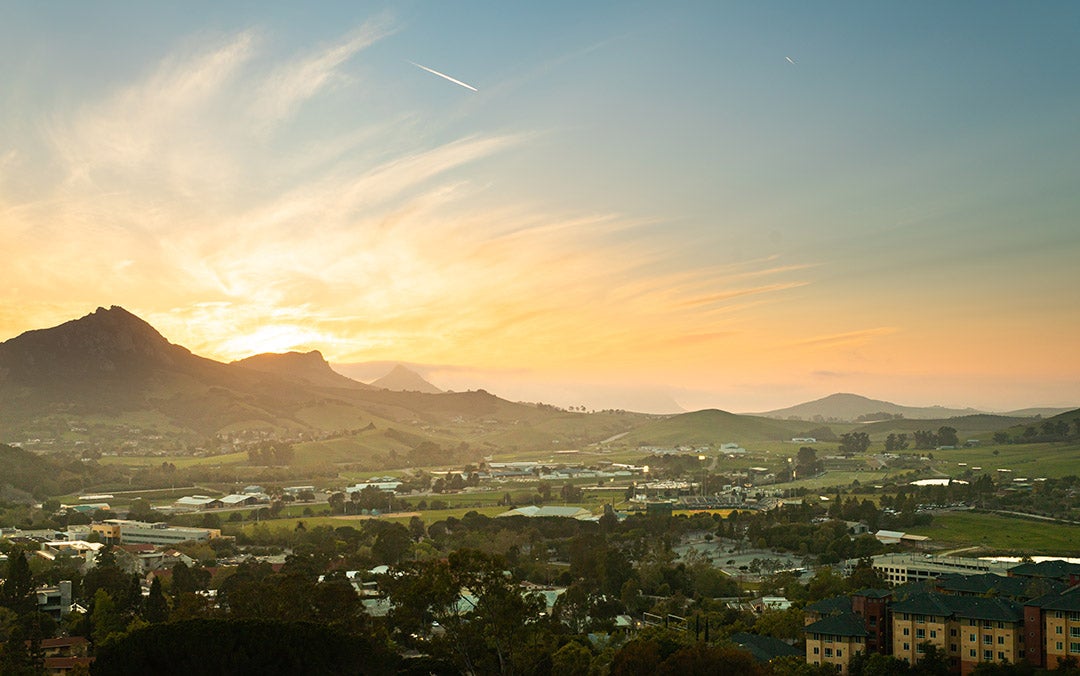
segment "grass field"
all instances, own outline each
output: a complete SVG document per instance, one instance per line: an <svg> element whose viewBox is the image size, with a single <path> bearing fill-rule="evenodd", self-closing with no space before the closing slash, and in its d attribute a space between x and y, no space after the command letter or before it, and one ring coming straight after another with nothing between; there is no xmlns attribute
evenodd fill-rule
<svg viewBox="0 0 1080 676"><path fill-rule="evenodd" d="M320 526L327 526L334 528L345 526L360 526L366 519L377 518L381 520L408 522L416 513L408 512L400 514L384 514L377 517L349 516L320 516L277 519L239 525L227 524L222 528L225 535L234 535L240 532L251 535L257 527L267 527L273 532L294 531L299 521L308 529ZM491 517L503 512L508 508L500 506L474 508L458 508L442 510L428 510L417 513L426 525L452 517L459 518L472 511Z"/></svg>
<svg viewBox="0 0 1080 676"><path fill-rule="evenodd" d="M929 536L937 544L949 544L977 546L1005 554L1080 555L1080 526L1030 520L1002 515L970 512L954 512L936 515L931 526L909 528L912 534Z"/></svg>
<svg viewBox="0 0 1080 676"><path fill-rule="evenodd" d="M802 480L772 485L768 488L785 489L797 488L820 489L837 486L846 488L851 485L853 481L858 480L860 484L869 485L882 481L890 476L889 471L858 471L830 470L821 475Z"/></svg>
<svg viewBox="0 0 1080 676"><path fill-rule="evenodd" d="M984 472L993 472L999 469L1011 469L1014 477L1059 477L1080 473L1080 444L1075 443L1049 443L984 446L951 450L934 451L935 468L951 476L958 476L971 466L981 466ZM960 466L960 462L968 463L966 467Z"/></svg>
<svg viewBox="0 0 1080 676"><path fill-rule="evenodd" d="M228 465L246 463L248 459L247 453L242 452L203 457L187 455L163 456L102 456L98 462L103 465L115 465L133 467L159 466L165 462L173 464L178 468L202 466Z"/></svg>

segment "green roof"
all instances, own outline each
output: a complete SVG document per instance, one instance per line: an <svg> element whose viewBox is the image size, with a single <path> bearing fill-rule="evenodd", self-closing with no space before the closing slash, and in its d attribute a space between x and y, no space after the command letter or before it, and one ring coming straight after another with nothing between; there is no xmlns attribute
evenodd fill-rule
<svg viewBox="0 0 1080 676"><path fill-rule="evenodd" d="M1010 575L1029 577L1038 577L1067 580L1070 575L1080 576L1080 564L1071 563L1063 560L1050 560L1037 563L1022 563L1008 570Z"/></svg>
<svg viewBox="0 0 1080 676"><path fill-rule="evenodd" d="M984 620L1000 621L1013 623L1023 621L1023 606L1008 599L949 595L935 593L915 594L905 600L893 604L891 608L893 613L905 613Z"/></svg>
<svg viewBox="0 0 1080 676"><path fill-rule="evenodd" d="M851 598L846 596L839 596L820 600L805 607L805 611L816 612L822 615L832 615L840 613L850 613L852 610Z"/></svg>
<svg viewBox="0 0 1080 676"><path fill-rule="evenodd" d="M992 573L970 574L945 574L938 578L937 587L946 592L984 595L992 593L996 595L1014 598L1021 598L1025 596L1025 591L1030 581L1021 577L1008 577Z"/></svg>
<svg viewBox="0 0 1080 676"><path fill-rule="evenodd" d="M859 636L864 637L868 635L862 618L850 613L845 614L829 616L804 627L804 633L809 634L815 633L836 636Z"/></svg>
<svg viewBox="0 0 1080 676"><path fill-rule="evenodd" d="M768 662L775 658L787 656L801 656L805 653L779 639L771 637L741 632L730 635L729 640L748 652L759 662Z"/></svg>
<svg viewBox="0 0 1080 676"><path fill-rule="evenodd" d="M855 592L853 592L851 596L859 596L878 599L883 598L887 598L892 596L892 591L888 589L882 589L866 588Z"/></svg>
<svg viewBox="0 0 1080 676"><path fill-rule="evenodd" d="M1031 606L1038 606L1045 610L1080 611L1080 584L1061 592L1047 594L1039 598L1029 601L1024 605Z"/></svg>

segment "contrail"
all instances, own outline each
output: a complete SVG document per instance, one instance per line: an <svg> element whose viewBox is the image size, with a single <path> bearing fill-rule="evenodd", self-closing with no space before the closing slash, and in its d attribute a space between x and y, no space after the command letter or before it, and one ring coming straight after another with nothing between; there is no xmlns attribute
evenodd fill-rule
<svg viewBox="0 0 1080 676"><path fill-rule="evenodd" d="M478 92L478 89L470 85L445 74L417 63L409 61L411 64L423 70L466 88L474 92Z"/></svg>
<svg viewBox="0 0 1080 676"><path fill-rule="evenodd" d="M796 63L791 57L787 56L785 56L785 59L790 63L794 65Z"/></svg>

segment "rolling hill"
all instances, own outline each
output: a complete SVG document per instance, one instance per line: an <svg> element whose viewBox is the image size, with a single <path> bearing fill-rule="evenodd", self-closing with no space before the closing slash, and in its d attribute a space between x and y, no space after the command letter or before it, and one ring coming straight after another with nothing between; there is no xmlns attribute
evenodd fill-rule
<svg viewBox="0 0 1080 676"><path fill-rule="evenodd" d="M621 439L620 443L664 446L683 443L688 444L716 444L730 442L743 443L787 440L806 431L807 423L800 421L786 421L735 414L715 409L710 409L666 417L638 426Z"/></svg>
<svg viewBox="0 0 1080 676"><path fill-rule="evenodd" d="M960 409L948 408L940 406L920 407L905 406L882 400L875 400L859 395L847 393L836 393L820 399L786 408L751 415L757 415L770 418L852 422L860 416L878 413L899 414L911 419L941 419L983 413L972 408Z"/></svg>
<svg viewBox="0 0 1080 676"><path fill-rule="evenodd" d="M318 352L260 355L228 364L200 357L166 339L149 324L124 309L113 306L49 329L33 330L0 344L0 425L6 442L46 436L56 449L82 441L158 439L170 444L203 440L214 435L257 429L293 435L310 431L348 438L373 424L379 432L373 446L389 450L427 440L441 444L464 441L489 447L557 442L589 443L629 429L649 416L590 416L545 406L509 402L484 391L448 392L395 391L368 386L334 372ZM400 382L420 384L406 376Z"/></svg>

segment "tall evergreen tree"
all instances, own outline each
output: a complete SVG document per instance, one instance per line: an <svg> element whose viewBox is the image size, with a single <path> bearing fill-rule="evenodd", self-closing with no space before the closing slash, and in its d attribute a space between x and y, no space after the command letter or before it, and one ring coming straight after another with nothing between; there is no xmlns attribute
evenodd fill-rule
<svg viewBox="0 0 1080 676"><path fill-rule="evenodd" d="M169 612L168 602L162 590L162 586L159 578L155 576L150 587L149 595L144 606L143 615L144 619L151 623L158 623L167 621Z"/></svg>

